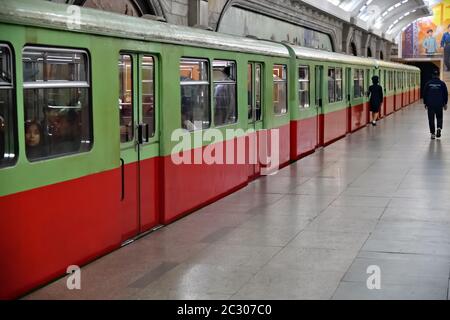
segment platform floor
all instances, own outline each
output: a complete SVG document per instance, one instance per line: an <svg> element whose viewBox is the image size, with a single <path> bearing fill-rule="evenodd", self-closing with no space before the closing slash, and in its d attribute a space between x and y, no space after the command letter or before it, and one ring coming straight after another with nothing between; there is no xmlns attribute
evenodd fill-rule
<svg viewBox="0 0 450 320"><path fill-rule="evenodd" d="M284 169L277 175L259 179L246 188L179 221L139 240L82 268L82 291L67 291L65 277L25 297L25 299L449 299L450 253L450 130L444 132L443 141L431 141L428 132L426 114L421 103L407 108L379 122L378 128L367 127ZM367 268L374 265L381 268L381 290L367 289ZM446 113L445 127L450 128L450 113Z"/></svg>

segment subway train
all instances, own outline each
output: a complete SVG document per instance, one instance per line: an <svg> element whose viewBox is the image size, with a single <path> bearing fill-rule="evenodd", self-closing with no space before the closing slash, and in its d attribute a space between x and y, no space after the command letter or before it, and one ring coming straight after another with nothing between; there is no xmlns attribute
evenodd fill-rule
<svg viewBox="0 0 450 320"><path fill-rule="evenodd" d="M79 9L47 1L2 0L0 23L0 299L16 298L65 274L70 265L84 265L161 226L166 225L243 187L263 174L269 165L266 161L277 144L278 166L282 167L367 125L369 121L367 90L373 75L378 75L386 95L380 116L385 117L418 100L420 95L420 69L411 66L300 47L290 44L222 34L83 8ZM235 158L234 150L227 147L230 141L245 147L247 153L262 155L257 161L200 163L184 161L177 163L173 157L193 156L213 147L216 152ZM213 131L223 133L223 139L197 139L198 132L205 135ZM189 147L181 148L173 132L179 132Z"/></svg>

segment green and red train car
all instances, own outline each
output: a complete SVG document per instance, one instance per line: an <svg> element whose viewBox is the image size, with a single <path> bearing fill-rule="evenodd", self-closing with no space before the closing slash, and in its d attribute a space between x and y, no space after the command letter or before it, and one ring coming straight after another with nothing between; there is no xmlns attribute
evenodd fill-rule
<svg viewBox="0 0 450 320"><path fill-rule="evenodd" d="M226 145L234 140L234 148L244 145L248 154L257 151L267 158L274 147L268 141L278 133L279 165L283 166L366 125L369 119L367 91L372 75L379 75L386 94L383 117L419 99L419 69L404 65L297 47L291 45L221 34L82 8L76 20L68 6L44 1L3 0L0 18L0 298L15 298L66 273L67 266L85 264L100 256L118 248L129 240L182 217L246 185L261 174L263 163L174 163L174 156L192 158L214 148L233 158L237 157ZM224 134L222 139L198 139L198 133L207 135L214 129ZM189 144L187 148L179 149L173 133L178 131ZM261 142L256 146L267 151L253 150L252 139ZM225 133L234 128L232 137Z"/></svg>

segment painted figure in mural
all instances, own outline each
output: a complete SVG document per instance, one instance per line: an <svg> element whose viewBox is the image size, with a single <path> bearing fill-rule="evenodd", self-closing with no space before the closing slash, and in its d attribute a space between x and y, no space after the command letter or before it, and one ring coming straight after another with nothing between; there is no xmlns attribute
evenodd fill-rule
<svg viewBox="0 0 450 320"><path fill-rule="evenodd" d="M448 27L448 31L444 34L442 39L441 42L441 47L444 48L444 62L446 67L446 71L450 71L450 24Z"/></svg>
<svg viewBox="0 0 450 320"><path fill-rule="evenodd" d="M434 36L433 35L434 31L431 29L427 31L427 38L424 40L423 45L425 49L426 54L429 55L435 55L438 49L438 45L436 40Z"/></svg>

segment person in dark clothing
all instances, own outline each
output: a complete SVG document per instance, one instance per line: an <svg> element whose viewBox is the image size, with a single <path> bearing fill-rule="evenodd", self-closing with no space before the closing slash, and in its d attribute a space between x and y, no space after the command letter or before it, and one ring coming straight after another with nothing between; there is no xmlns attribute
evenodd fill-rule
<svg viewBox="0 0 450 320"><path fill-rule="evenodd" d="M442 131L443 127L443 110L447 110L448 96L448 91L447 87L445 83L439 79L439 71L435 70L433 73L433 78L425 85L423 94L425 107L428 111L429 126L431 134L431 139L441 138ZM437 133L436 131L435 120L437 120Z"/></svg>
<svg viewBox="0 0 450 320"><path fill-rule="evenodd" d="M383 102L384 97L383 94L383 89L379 84L379 77L375 75L372 79L373 85L369 87L369 91L368 94L370 98L370 103L369 101L370 106L371 116L371 122L373 126L376 126L381 106Z"/></svg>
<svg viewBox="0 0 450 320"><path fill-rule="evenodd" d="M442 38L441 43L441 48L445 49L444 50L444 62L446 67L446 71L450 71L450 24L448 27L448 32L445 33Z"/></svg>

